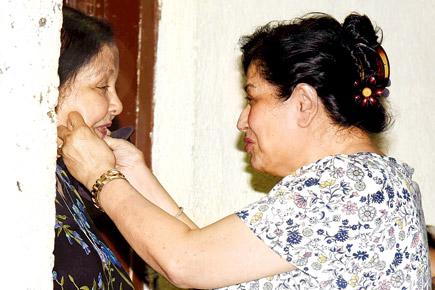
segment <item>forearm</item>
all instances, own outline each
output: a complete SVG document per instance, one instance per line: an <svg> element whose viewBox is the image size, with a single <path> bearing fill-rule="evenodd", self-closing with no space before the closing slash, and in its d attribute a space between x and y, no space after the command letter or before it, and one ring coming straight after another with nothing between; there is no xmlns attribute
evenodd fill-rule
<svg viewBox="0 0 435 290"><path fill-rule="evenodd" d="M103 208L129 243L146 262L175 285L182 288L198 288L205 289L221 287L252 280L292 270L294 267L274 252L252 233L238 217L231 215L202 229L190 229L187 225L150 202L139 193L125 180L117 179L106 184L100 194L100 202Z"/></svg>
<svg viewBox="0 0 435 290"><path fill-rule="evenodd" d="M180 207L163 187L157 179L152 173L146 166L142 166L130 171L126 174L127 178L132 186L149 201L160 208L166 212L170 215L174 216L180 211ZM199 228L184 214L181 214L178 218L182 221L191 229L195 229Z"/></svg>
<svg viewBox="0 0 435 290"><path fill-rule="evenodd" d="M123 180L114 180L104 186L102 191L99 196L100 202L103 208L129 243L142 259L173 283L175 283L172 274L177 263L184 254L183 246L187 236L191 229L184 223L161 209L143 197L127 182Z"/></svg>

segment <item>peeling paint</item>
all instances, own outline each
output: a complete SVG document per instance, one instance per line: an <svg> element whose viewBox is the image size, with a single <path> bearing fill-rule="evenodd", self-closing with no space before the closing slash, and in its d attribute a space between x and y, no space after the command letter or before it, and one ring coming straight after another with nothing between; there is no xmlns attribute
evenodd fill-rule
<svg viewBox="0 0 435 290"><path fill-rule="evenodd" d="M19 191L22 192L21 183L18 181L16 181L16 185Z"/></svg>
<svg viewBox="0 0 435 290"><path fill-rule="evenodd" d="M0 94L3 98L4 108L2 115L3 135L7 137L1 146L3 154L2 165L10 170L2 170L2 178L7 182L3 182L3 187L2 204L0 204L0 220L14 219L14 223L5 223L1 229L9 238L3 240L1 247L9 250L2 252L2 261L8 265L7 274L9 279L2 281L1 289L17 289L16 281L19 281L19 289L53 289L52 271L53 265L53 249L55 205L55 198L56 124L46 113L53 109L57 98L58 77L57 70L60 47L60 32L62 24L62 13L50 11L62 0L25 1L0 0L1 25L0 29L3 41L1 45L0 68ZM29 234L33 238L30 245L26 238ZM23 232L22 227L27 227L29 231ZM21 262L29 256L34 258Z"/></svg>
<svg viewBox="0 0 435 290"><path fill-rule="evenodd" d="M40 17L39 23L39 27L44 27L45 26L47 22L46 18L42 17L41 19Z"/></svg>
<svg viewBox="0 0 435 290"><path fill-rule="evenodd" d="M55 123L56 121L56 114L54 110L52 108L51 110L47 112L47 115L50 119L52 123Z"/></svg>
<svg viewBox="0 0 435 290"><path fill-rule="evenodd" d="M9 66L6 67L2 68L4 69L0 68L0 74L2 74L8 71L10 68Z"/></svg>
<svg viewBox="0 0 435 290"><path fill-rule="evenodd" d="M53 13L60 12L62 9L62 4L55 4L57 5L53 5Z"/></svg>

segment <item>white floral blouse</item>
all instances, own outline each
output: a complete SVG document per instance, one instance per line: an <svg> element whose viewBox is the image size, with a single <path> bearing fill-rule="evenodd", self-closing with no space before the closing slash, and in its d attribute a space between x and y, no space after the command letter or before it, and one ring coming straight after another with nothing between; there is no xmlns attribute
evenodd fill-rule
<svg viewBox="0 0 435 290"><path fill-rule="evenodd" d="M350 289L407 290L416 289L420 290L431 289L431 281L425 225L418 185L412 179L413 168L392 158L370 153L359 153L351 155L342 155L330 156L301 168L293 175L287 176L272 189L269 195L236 213L255 234L277 253L298 268L293 271L249 282L231 286L226 289Z"/></svg>

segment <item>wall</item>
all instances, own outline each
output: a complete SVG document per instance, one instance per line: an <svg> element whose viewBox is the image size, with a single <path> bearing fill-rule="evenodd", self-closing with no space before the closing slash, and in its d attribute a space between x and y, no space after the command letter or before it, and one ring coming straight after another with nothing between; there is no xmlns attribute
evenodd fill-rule
<svg viewBox="0 0 435 290"><path fill-rule="evenodd" d="M0 95L2 99L2 111L0 121L2 125L1 160L0 176L2 187L1 191L0 216L1 229L0 254L2 262L1 289L52 289L52 279L54 227L55 166L56 154L56 132L54 108L57 100L57 88L58 84L57 63L59 52L59 32L61 25L61 0L22 1L12 0L1 0L0 5L0 33L2 40L0 48Z"/></svg>
<svg viewBox="0 0 435 290"><path fill-rule="evenodd" d="M435 114L431 113L435 106L433 72L435 64L433 28L435 24L435 2L431 0L415 1L384 0L350 1L291 0L249 1L238 0L226 1L204 0L160 0L161 16L159 27L154 104L153 167L160 180L199 225L205 225L257 199L273 182L268 177L253 174L247 165L245 153L239 149L240 135L236 129L236 122L244 101L239 63L240 54L238 46L239 37L253 32L256 27L272 20L289 19L313 11L321 11L331 14L342 21L345 15L353 11L366 14L383 29L385 35L383 44L389 56L392 68L391 105L396 122L386 137L386 150L389 154L407 162L415 168L415 178L420 184L428 223L435 224L435 212L430 208L435 201L431 188L435 188L433 173L435 169L435 152L432 148L435 143Z"/></svg>

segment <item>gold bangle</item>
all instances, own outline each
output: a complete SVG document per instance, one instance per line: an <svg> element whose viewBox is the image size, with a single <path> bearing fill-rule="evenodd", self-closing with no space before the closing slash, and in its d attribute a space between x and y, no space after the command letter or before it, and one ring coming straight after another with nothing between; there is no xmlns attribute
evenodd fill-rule
<svg viewBox="0 0 435 290"><path fill-rule="evenodd" d="M182 208L180 205L179 210L174 216L175 218L179 218L183 213L183 209L184 211L183 206Z"/></svg>
<svg viewBox="0 0 435 290"><path fill-rule="evenodd" d="M113 180L118 179L126 179L122 172L116 169L111 169L101 175L100 178L97 179L95 183L92 187L91 194L91 198L95 207L101 211L104 212L104 211L101 206L99 199L99 194L101 191L104 185Z"/></svg>

